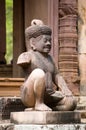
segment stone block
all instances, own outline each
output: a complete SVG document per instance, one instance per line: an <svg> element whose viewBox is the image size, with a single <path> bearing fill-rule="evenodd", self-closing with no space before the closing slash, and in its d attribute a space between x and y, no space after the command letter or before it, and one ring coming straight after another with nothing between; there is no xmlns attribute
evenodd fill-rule
<svg viewBox="0 0 86 130"><path fill-rule="evenodd" d="M80 120L81 117L80 113L72 111L57 111L59 112L55 111L41 111L43 112L39 111L25 111L23 112L12 112L11 114L11 118L10 116L11 123L20 124L60 124L64 123L62 124L69 123L78 123L82 122Z"/></svg>
<svg viewBox="0 0 86 130"><path fill-rule="evenodd" d="M18 111L22 111L26 108L23 104L20 98L21 97L1 97L0 100L0 122L1 120L10 119L10 113L13 112Z"/></svg>
<svg viewBox="0 0 86 130"><path fill-rule="evenodd" d="M14 124L8 123L0 123L0 130L14 130Z"/></svg>
<svg viewBox="0 0 86 130"><path fill-rule="evenodd" d="M77 110L86 110L86 96L79 96L79 102L78 100Z"/></svg>

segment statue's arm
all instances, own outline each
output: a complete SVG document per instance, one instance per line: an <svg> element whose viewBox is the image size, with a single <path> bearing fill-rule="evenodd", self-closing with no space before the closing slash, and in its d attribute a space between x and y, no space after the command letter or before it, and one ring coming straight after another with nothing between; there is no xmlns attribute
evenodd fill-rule
<svg viewBox="0 0 86 130"><path fill-rule="evenodd" d="M17 62L17 65L20 65L22 67L26 66L31 62L31 58L30 53L25 52L21 54L20 53L20 57L19 55Z"/></svg>
<svg viewBox="0 0 86 130"><path fill-rule="evenodd" d="M53 75L54 79L53 80L55 85L57 86L57 91L59 89L66 95L72 95L71 91L70 91L66 82L64 78L63 79L63 75L62 77L61 75L57 69L57 68L54 63L54 77Z"/></svg>
<svg viewBox="0 0 86 130"><path fill-rule="evenodd" d="M61 75L57 69L57 68L54 61L52 60L54 67L53 80L54 84L57 86L57 90L61 89L60 90L66 95L69 95L67 94L71 95L72 95L72 94L67 85L67 84L64 79L62 75L61 77Z"/></svg>
<svg viewBox="0 0 86 130"><path fill-rule="evenodd" d="M63 77L63 75L62 77L59 73L55 75L55 83L62 92L66 95L72 95L72 93L69 89L66 82Z"/></svg>

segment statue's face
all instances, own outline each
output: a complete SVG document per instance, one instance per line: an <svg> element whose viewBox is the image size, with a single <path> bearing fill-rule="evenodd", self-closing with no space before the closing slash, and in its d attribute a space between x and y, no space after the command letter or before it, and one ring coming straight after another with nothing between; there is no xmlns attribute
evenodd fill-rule
<svg viewBox="0 0 86 130"><path fill-rule="evenodd" d="M42 53L46 53L46 54L50 52L51 48L51 36L49 35L42 35L40 39L39 37L38 41L36 37L36 41L34 45L37 52L38 51Z"/></svg>

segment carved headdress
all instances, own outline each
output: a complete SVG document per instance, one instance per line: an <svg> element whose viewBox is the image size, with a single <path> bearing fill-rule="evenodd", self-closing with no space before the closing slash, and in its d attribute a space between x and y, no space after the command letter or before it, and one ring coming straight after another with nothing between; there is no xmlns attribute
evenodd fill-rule
<svg viewBox="0 0 86 130"><path fill-rule="evenodd" d="M25 31L25 36L28 40L29 39L33 37L35 38L39 36L44 34L49 35L51 35L52 31L51 32L50 26L49 28L46 24L45 26L44 23L40 20L34 19L33 21L32 19L31 26L27 27Z"/></svg>

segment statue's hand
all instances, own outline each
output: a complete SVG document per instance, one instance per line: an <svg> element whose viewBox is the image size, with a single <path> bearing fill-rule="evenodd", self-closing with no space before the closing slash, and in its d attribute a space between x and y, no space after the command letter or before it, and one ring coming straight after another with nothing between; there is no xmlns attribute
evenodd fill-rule
<svg viewBox="0 0 86 130"><path fill-rule="evenodd" d="M55 93L51 94L51 96L54 100L59 101L64 98L65 95L60 91L55 91Z"/></svg>

